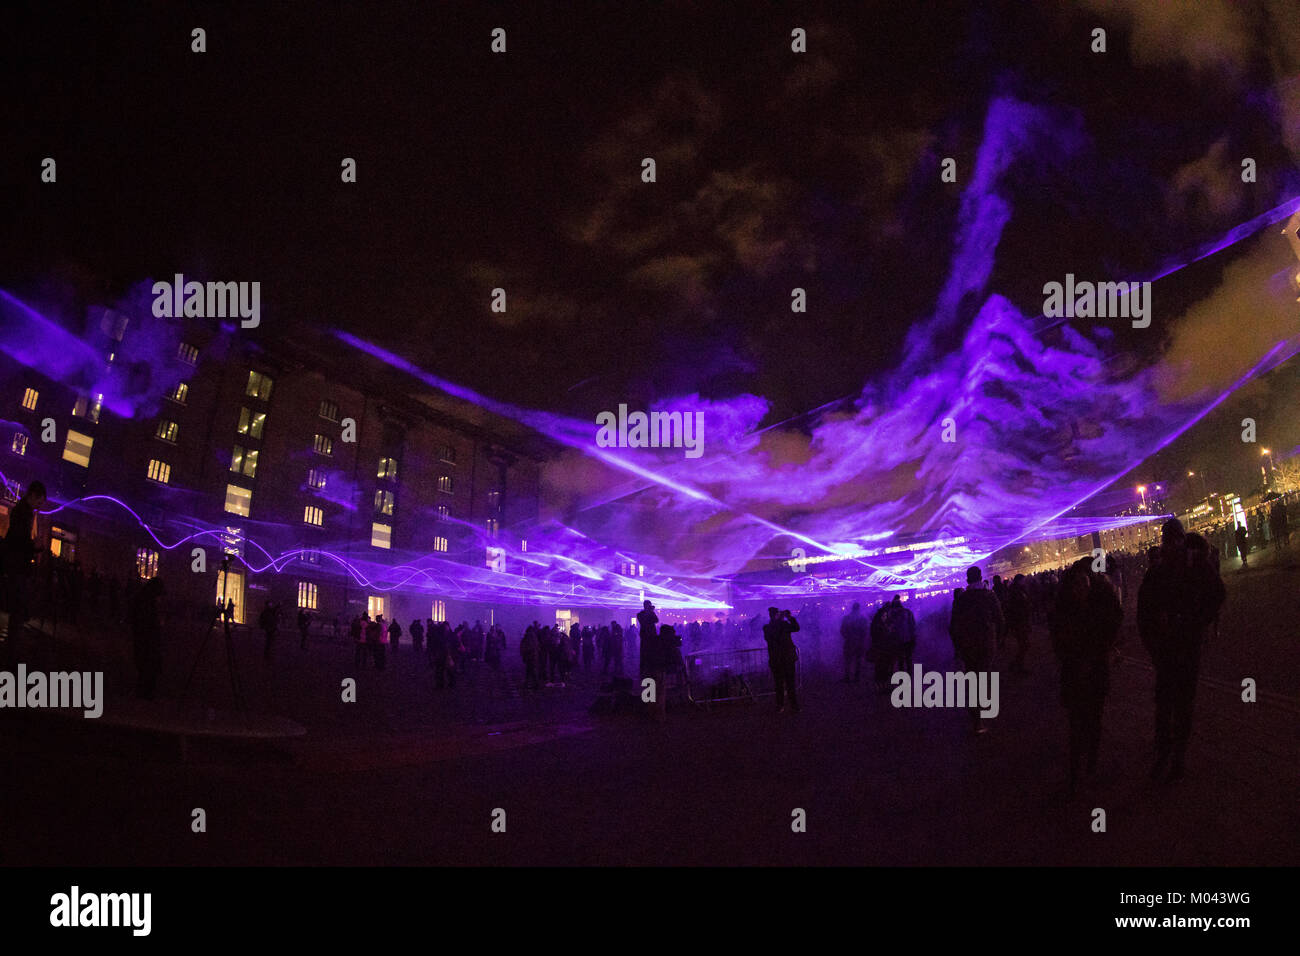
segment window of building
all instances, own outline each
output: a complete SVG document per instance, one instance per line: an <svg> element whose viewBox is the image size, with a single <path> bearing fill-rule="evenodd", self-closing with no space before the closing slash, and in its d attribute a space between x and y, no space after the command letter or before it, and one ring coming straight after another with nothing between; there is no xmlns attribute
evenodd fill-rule
<svg viewBox="0 0 1300 956"><path fill-rule="evenodd" d="M308 564L317 565L321 565L321 551L313 549L303 549L299 554L299 560Z"/></svg>
<svg viewBox="0 0 1300 956"><path fill-rule="evenodd" d="M12 452L18 455L25 455L27 449L28 435L21 432L15 432L12 438L11 447Z"/></svg>
<svg viewBox="0 0 1300 956"><path fill-rule="evenodd" d="M488 492L487 499L487 503L490 510L496 511L500 509L501 493L499 490L493 490Z"/></svg>
<svg viewBox="0 0 1300 956"><path fill-rule="evenodd" d="M440 599L436 599L432 601L431 614L431 619L435 622L445 622L447 618L445 601Z"/></svg>
<svg viewBox="0 0 1300 956"><path fill-rule="evenodd" d="M319 434L314 434L313 447L317 453L328 456L332 455L332 439L327 436Z"/></svg>
<svg viewBox="0 0 1300 956"><path fill-rule="evenodd" d="M322 400L319 407L319 416L332 422L339 422L339 408L336 402L326 400Z"/></svg>
<svg viewBox="0 0 1300 956"><path fill-rule="evenodd" d="M521 539L520 548L521 553L527 553L527 543L526 539Z"/></svg>
<svg viewBox="0 0 1300 956"><path fill-rule="evenodd" d="M492 538L496 538L499 527L499 521L495 518L489 518L486 522L487 531Z"/></svg>
<svg viewBox="0 0 1300 956"><path fill-rule="evenodd" d="M396 460L390 457L380 458L377 475L378 478L396 480L397 465Z"/></svg>
<svg viewBox="0 0 1300 956"><path fill-rule="evenodd" d="M241 528L227 526L224 533L219 536L222 547L223 554L242 558L242 544L243 540Z"/></svg>
<svg viewBox="0 0 1300 956"><path fill-rule="evenodd" d="M452 493L453 489L452 478L449 476L443 475L438 477L437 482L437 487L438 491L446 493Z"/></svg>
<svg viewBox="0 0 1300 956"><path fill-rule="evenodd" d="M438 450L438 457L443 461L449 463L454 464L456 460L455 449L448 445L441 445Z"/></svg>
<svg viewBox="0 0 1300 956"><path fill-rule="evenodd" d="M317 610L318 589L317 584L310 582L298 581L298 607L304 609Z"/></svg>
<svg viewBox="0 0 1300 956"><path fill-rule="evenodd" d="M226 493L225 508L227 512L243 516L250 516L252 490L228 483Z"/></svg>
<svg viewBox="0 0 1300 956"><path fill-rule="evenodd" d="M154 481L164 484L168 484L170 475L170 464L157 459L151 459L148 464L147 469L147 478Z"/></svg>
<svg viewBox="0 0 1300 956"><path fill-rule="evenodd" d="M128 324L128 317L119 313L109 310L105 310L101 317L100 327L106 336L117 342L121 342Z"/></svg>
<svg viewBox="0 0 1300 956"><path fill-rule="evenodd" d="M236 444L233 448L230 466L230 471L250 477L255 477L259 451L255 449L246 449L242 446Z"/></svg>
<svg viewBox="0 0 1300 956"><path fill-rule="evenodd" d="M69 429L62 457L65 461L70 461L83 467L88 467L93 444L93 438L77 431Z"/></svg>
<svg viewBox="0 0 1300 956"><path fill-rule="evenodd" d="M249 377L246 388L246 395L265 401L269 401L271 393L273 381L270 376L250 369Z"/></svg>
<svg viewBox="0 0 1300 956"><path fill-rule="evenodd" d="M384 489L380 489L375 491L375 512L382 515L391 516L394 511L395 498L393 492Z"/></svg>
<svg viewBox="0 0 1300 956"><path fill-rule="evenodd" d="M311 468L308 473L307 480L309 487L316 490L320 490L324 488L326 483L326 472L321 469Z"/></svg>
<svg viewBox="0 0 1300 956"><path fill-rule="evenodd" d="M189 387L187 382L178 382L166 395L165 397L179 404L186 405Z"/></svg>
<svg viewBox="0 0 1300 956"><path fill-rule="evenodd" d="M181 342L178 346L178 356L180 360L190 365L196 365L199 353L198 348L186 342Z"/></svg>
<svg viewBox="0 0 1300 956"><path fill-rule="evenodd" d="M26 388L24 394L22 401L22 408L29 410L35 410L37 403L39 394L37 390L30 388Z"/></svg>
<svg viewBox="0 0 1300 956"><path fill-rule="evenodd" d="M72 413L74 417L82 417L93 423L98 423L103 399L102 393L95 396L93 400L85 395L77 398Z"/></svg>
<svg viewBox="0 0 1300 956"><path fill-rule="evenodd" d="M386 596L382 595L369 595L367 599L367 612L372 621L373 620L386 613Z"/></svg>
<svg viewBox="0 0 1300 956"><path fill-rule="evenodd" d="M391 547L391 534L392 530L391 525L375 522L372 525L372 535L371 546L390 550Z"/></svg>
<svg viewBox="0 0 1300 956"><path fill-rule="evenodd" d="M317 506L307 505L304 511L304 522L311 525L320 526L323 524L323 512L321 508Z"/></svg>
<svg viewBox="0 0 1300 956"><path fill-rule="evenodd" d="M179 426L176 422L169 420L160 420L157 425L155 433L155 437L173 444L178 440Z"/></svg>
<svg viewBox="0 0 1300 956"><path fill-rule="evenodd" d="M436 505L437 520L443 520L449 518L449 507L446 505Z"/></svg>
<svg viewBox="0 0 1300 956"><path fill-rule="evenodd" d="M265 412L254 412L246 407L242 407L237 431L241 434L245 434L252 438L260 440L263 436L264 425L267 417Z"/></svg>
<svg viewBox="0 0 1300 956"><path fill-rule="evenodd" d="M138 576L143 579L150 579L157 576L159 567L159 555L157 551L141 547L136 550L136 564Z"/></svg>
<svg viewBox="0 0 1300 956"><path fill-rule="evenodd" d="M58 526L52 526L49 548L52 555L72 562L76 557L76 549L77 535L75 531Z"/></svg>
<svg viewBox="0 0 1300 956"><path fill-rule="evenodd" d="M448 552L448 538L441 536L436 536L434 539L434 550L440 552Z"/></svg>

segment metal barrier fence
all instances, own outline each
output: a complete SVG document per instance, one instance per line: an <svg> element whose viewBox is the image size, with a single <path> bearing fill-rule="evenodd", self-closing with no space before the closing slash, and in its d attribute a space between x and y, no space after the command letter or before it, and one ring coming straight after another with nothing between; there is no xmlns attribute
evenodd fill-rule
<svg viewBox="0 0 1300 956"><path fill-rule="evenodd" d="M775 693L774 681L768 663L767 648L684 653L687 698L691 703L706 706L716 703L740 700L752 700ZM796 688L802 688L802 668L796 663Z"/></svg>

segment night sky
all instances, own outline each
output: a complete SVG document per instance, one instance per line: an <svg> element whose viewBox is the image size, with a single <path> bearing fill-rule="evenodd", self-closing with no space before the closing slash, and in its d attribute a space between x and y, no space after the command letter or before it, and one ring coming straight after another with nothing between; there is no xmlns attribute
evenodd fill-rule
<svg viewBox="0 0 1300 956"><path fill-rule="evenodd" d="M1138 4L711 4L707 3L130 4L87 10L38 2L4 10L2 26L8 142L0 155L0 285L75 326L84 304L110 301L147 276L261 280L265 331L341 328L404 355L435 374L506 402L586 419L623 401L636 408L684 394L720 401L745 392L768 400L767 425L851 395L900 364L909 327L930 315L950 269L962 198L996 96L1031 104L1049 118L1004 170L999 190L1012 208L987 286L1031 317L1041 313L1043 283L1072 272L1097 279L1144 278L1300 193L1300 7L1284 1L1249 6ZM1156 324L1141 332L1113 322L1107 347L1138 367L1188 356L1215 367L1212 347L1176 343L1182 313L1226 282L1222 255L1161 282ZM1211 455L1245 475L1251 452L1209 435L1174 447L1175 459L1148 467L1177 474ZM1223 423L1244 407L1296 407L1293 365L1225 405ZM1276 422L1269 441L1288 450L1300 442L1298 426ZM58 159L57 188L38 181L43 156ZM790 288L808 290L808 313L790 313ZM1093 27L1108 29L1108 53L1089 52ZM791 28L807 29L809 53L790 52ZM358 183L340 183L341 158L357 159ZM1240 183L1241 157L1257 160L1258 182ZM489 291L506 288L508 313L489 311ZM490 30L507 29L508 53L490 52ZM207 53L190 52L190 29L207 29ZM640 182L641 159L656 158L658 183ZM956 158L958 182L941 183L938 164ZM961 319L973 318L985 295L961 303ZM963 321L934 333L960 343Z"/></svg>

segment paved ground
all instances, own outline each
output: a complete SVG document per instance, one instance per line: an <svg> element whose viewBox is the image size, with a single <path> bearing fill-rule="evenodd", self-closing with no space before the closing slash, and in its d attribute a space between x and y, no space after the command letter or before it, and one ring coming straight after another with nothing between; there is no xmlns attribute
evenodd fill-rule
<svg viewBox="0 0 1300 956"><path fill-rule="evenodd" d="M590 717L596 678L579 678L575 686L523 693L514 640L504 675L476 667L455 691L439 691L407 646L385 672L353 671L351 646L316 639L305 654L286 632L269 667L252 637L240 638L239 671L254 708L291 717L308 728L307 737L275 745L198 743L181 765L173 743L84 721L0 711L0 863L65 865L168 864L864 864L1295 865L1300 812L1295 796L1300 782L1300 563L1295 550L1226 573L1229 595L1219 636L1206 651L1187 780L1172 787L1149 783L1153 677L1127 615L1128 642L1107 703L1099 780L1073 802L1063 796L1065 725L1044 632L1036 630L1029 675L1002 674L1001 711L990 733L975 738L960 712L896 709L861 686L838 685L832 672L809 674L800 715L775 715L770 700L700 712L679 705L660 726L635 716ZM119 649L63 627L58 642L44 641L32 666L67 668L98 660L119 689L130 676ZM229 690L215 640L190 699L205 706L229 707ZM177 696L198 638L175 633L164 691ZM917 659L930 670L951 666L947 636L923 635ZM1261 688L1258 704L1240 701L1240 679L1253 676ZM340 681L358 678L358 703L341 703ZM191 810L207 813L208 833L191 833ZM807 833L790 832L794 809L807 812ZM1091 831L1093 808L1106 810L1106 833ZM506 833L490 830L496 808L505 810Z"/></svg>

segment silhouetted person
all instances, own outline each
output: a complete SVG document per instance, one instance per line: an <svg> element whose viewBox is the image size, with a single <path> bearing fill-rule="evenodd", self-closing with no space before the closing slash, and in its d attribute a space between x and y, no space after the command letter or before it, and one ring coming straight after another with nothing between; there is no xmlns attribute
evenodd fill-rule
<svg viewBox="0 0 1300 956"><path fill-rule="evenodd" d="M422 651L424 638L424 629L419 619L414 619L409 626L409 631L411 635L413 648L417 654Z"/></svg>
<svg viewBox="0 0 1300 956"><path fill-rule="evenodd" d="M297 624L300 635L300 649L307 650L310 623L310 616L305 608L300 608L297 617Z"/></svg>
<svg viewBox="0 0 1300 956"><path fill-rule="evenodd" d="M5 576L7 606L9 615L8 636L14 648L30 615L30 589L36 554L36 516L40 508L46 501L46 489L41 481L33 481L10 512L8 529L3 544L3 564Z"/></svg>
<svg viewBox="0 0 1300 956"><path fill-rule="evenodd" d="M1108 692L1110 652L1115 645L1123 613L1114 590L1090 570L1091 558L1082 558L1069 567L1063 578L1049 625L1053 647L1060 665L1061 694L1069 722L1069 792L1073 797L1085 765L1089 776L1096 772L1105 696Z"/></svg>
<svg viewBox="0 0 1300 956"><path fill-rule="evenodd" d="M613 674L617 677L624 677L624 632L620 624L616 621L611 621L609 641L610 653L613 664Z"/></svg>
<svg viewBox="0 0 1300 956"><path fill-rule="evenodd" d="M643 603L643 609L636 616L639 625L640 641L639 666L642 679L650 678L654 683L654 699L649 705L649 713L655 720L662 721L666 719L665 685L666 681L666 661L658 636L658 618L651 601L647 599Z"/></svg>
<svg viewBox="0 0 1300 956"><path fill-rule="evenodd" d="M1152 770L1152 779L1159 779L1168 763L1167 781L1179 780L1184 773L1186 748L1190 735L1194 699L1199 670L1200 656L1209 624L1215 619L1225 598L1225 589L1198 534L1193 551L1201 554L1189 554L1188 540L1178 519L1169 519L1162 527L1161 560L1147 572L1139 591L1137 622L1142 641L1150 655L1156 673L1155 704L1155 732L1156 758Z"/></svg>
<svg viewBox="0 0 1300 956"><path fill-rule="evenodd" d="M797 650L791 635L800 629L797 621L789 610L780 611L772 606L768 609L770 621L763 626L764 639L767 645L769 664L774 679L777 713L785 711L785 697L788 692L792 712L800 712L796 691Z"/></svg>
<svg viewBox="0 0 1300 956"><path fill-rule="evenodd" d="M1006 631L1015 645L1015 655L1009 668L1014 672L1025 673L1024 661L1026 656L1032 625L1032 608L1024 574L1016 574L1010 586L1004 608L1006 620Z"/></svg>
<svg viewBox="0 0 1300 956"><path fill-rule="evenodd" d="M525 669L524 688L538 690L540 686L538 675L538 666L540 654L540 644L536 626L530 625L526 630L520 645L520 653Z"/></svg>
<svg viewBox="0 0 1300 956"><path fill-rule="evenodd" d="M354 617L351 623L349 632L354 644L354 667L361 668L366 655L366 644L365 629L369 622L368 614Z"/></svg>
<svg viewBox="0 0 1300 956"><path fill-rule="evenodd" d="M956 650L967 672L988 672L991 666L998 635L1003 629L1004 621L1000 604L994 594L981 586L982 573L979 567L973 566L967 569L967 588L954 595L950 630ZM980 707L977 701L968 708L976 733L984 733L989 728L980 715Z"/></svg>
<svg viewBox="0 0 1300 956"><path fill-rule="evenodd" d="M385 649L386 643L386 628L382 614L377 614L374 620L370 622L366 629L367 644L371 652L375 668L382 671L385 667L386 657Z"/></svg>
<svg viewBox="0 0 1300 956"><path fill-rule="evenodd" d="M869 623L861 612L859 602L854 602L849 614L842 619L840 627L843 649L844 675L842 683L859 683L862 660L865 651Z"/></svg>
<svg viewBox="0 0 1300 956"><path fill-rule="evenodd" d="M165 590L161 578L155 577L146 582L134 596L128 612L133 643L134 661L137 672L136 696L145 700L154 700L158 678L162 671L162 642L159 601Z"/></svg>
<svg viewBox="0 0 1300 956"><path fill-rule="evenodd" d="M1238 525L1234 533L1235 541L1243 569L1248 567L1248 554L1250 549L1249 536L1245 524Z"/></svg>
<svg viewBox="0 0 1300 956"><path fill-rule="evenodd" d="M268 602L259 617L259 626L265 633L264 660L270 662L272 655L272 648L278 629L278 617L276 605Z"/></svg>
<svg viewBox="0 0 1300 956"><path fill-rule="evenodd" d="M891 636L891 644L895 647L894 658L897 663L897 668L910 673L912 666L912 660L916 642L916 629L915 616L909 608L902 604L900 595L895 594L886 611L886 626Z"/></svg>
<svg viewBox="0 0 1300 956"><path fill-rule="evenodd" d="M395 617L392 622L388 625L387 632L391 651L395 657L402 634L402 628Z"/></svg>

